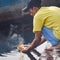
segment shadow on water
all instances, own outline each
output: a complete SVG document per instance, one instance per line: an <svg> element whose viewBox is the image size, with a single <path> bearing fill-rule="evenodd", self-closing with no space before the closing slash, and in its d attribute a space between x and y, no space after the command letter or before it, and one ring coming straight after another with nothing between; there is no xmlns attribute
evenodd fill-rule
<svg viewBox="0 0 60 60"><path fill-rule="evenodd" d="M34 34L32 33L32 17L30 17L30 15L23 16L22 18L19 19L17 22L14 22L14 23L16 26L13 25L11 25L12 27L8 26L9 24L5 23L4 25L1 23L1 25L0 26L2 27L0 28L0 54L10 53L10 51L17 49L17 47L19 44L26 43L27 44L31 42L34 36ZM23 24L21 25L20 22ZM26 18L28 16L28 18ZM25 17L26 19L24 19ZM0 55L1 57L2 55ZM21 21L19 22L19 21ZM18 23L16 24L16 23ZM7 32L7 34L6 33ZM6 24L7 24L7 25ZM17 24L18 24L18 25ZM6 25L6 26L5 26ZM17 27L16 26L17 26ZM6 37L6 38L5 37Z"/></svg>
<svg viewBox="0 0 60 60"><path fill-rule="evenodd" d="M6 0L6 1L5 0L2 0L0 1L0 10L1 12L4 12L0 14L0 19L1 21L0 21L0 56L5 56L1 54L10 53L13 50L17 49L17 47L18 45L21 44L25 42L25 43L28 43L32 41L33 35L30 31L29 32L27 30L31 30L31 29L29 29L31 27L31 22L32 22L30 15L23 16L22 18L20 16L22 11L20 12L20 9L22 8L25 7L25 4L27 4L29 2L29 0L15 0L15 1L12 1L12 0ZM13 33L12 34L10 34L11 36L8 36L11 31L10 30L12 30L12 29L10 29L10 24L19 25L19 27L16 29L15 28L13 29ZM21 33L24 33L23 36L20 35L20 31ZM27 30L26 31L22 32L22 30L25 30L27 28ZM24 29L22 27L24 27ZM5 38L6 36L7 38ZM27 17L29 17L27 18ZM28 25L30 25L28 26ZM16 32L17 31L17 33ZM27 32L25 33L25 32ZM14 8L13 7L14 7ZM25 26L25 27L24 27ZM27 26L27 27L26 26ZM28 27L28 28L27 28ZM19 33L18 32L19 32ZM18 33L18 34L17 33ZM18 35L19 34L19 35ZM32 38L31 37L32 37Z"/></svg>
<svg viewBox="0 0 60 60"><path fill-rule="evenodd" d="M17 34L14 34L14 35L8 38L6 39L8 40L3 41L5 40L0 41L0 53L7 53L11 51L12 50L17 48L18 44L20 44L18 39L17 41ZM22 44L23 42L23 38L19 37L21 42Z"/></svg>
<svg viewBox="0 0 60 60"><path fill-rule="evenodd" d="M3 41L5 40L0 41L0 56L4 56L3 57L5 56L1 54L10 53L12 52L10 51L17 49L17 47L19 44L26 43L27 44L31 42L33 38L33 33L31 32L28 32L26 35L25 33L23 37L19 34L20 35L14 34L10 37L6 39L8 40ZM29 33L29 35L27 34Z"/></svg>

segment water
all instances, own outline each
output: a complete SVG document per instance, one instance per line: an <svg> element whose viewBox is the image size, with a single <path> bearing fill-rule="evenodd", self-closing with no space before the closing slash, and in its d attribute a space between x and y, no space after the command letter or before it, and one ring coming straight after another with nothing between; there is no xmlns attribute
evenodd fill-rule
<svg viewBox="0 0 60 60"><path fill-rule="evenodd" d="M13 50L17 49L17 46L21 44L26 43L26 44L31 43L32 39L33 41L33 36L34 36L32 32L28 32L27 35L25 32L24 36L21 36L19 33L19 35L15 33L11 36L10 35L7 39L3 40L0 40L0 54L4 53L8 53Z"/></svg>
<svg viewBox="0 0 60 60"><path fill-rule="evenodd" d="M2 56L0 56L0 60L13 60L11 59L16 60L30 60L28 56L25 54L19 53L16 48L15 50L13 50L8 53L2 54ZM42 45L36 48L36 50L41 53L42 53L45 47L46 43L45 41L44 45ZM38 57L34 54L32 53L34 52L31 52L34 57L38 60L40 58ZM43 47L43 48L42 49L42 47Z"/></svg>
<svg viewBox="0 0 60 60"><path fill-rule="evenodd" d="M0 41L0 60L13 60L11 59L18 60L22 60L20 59L26 60L30 60L27 55L24 55L23 53L23 59L22 56L18 51L17 48L18 45L24 43L25 42L27 44L31 42L33 40L34 36L32 33L33 32L28 32L30 33L24 34L23 38L21 35L14 34L5 41ZM42 45L36 48L36 50L40 52L41 54L43 52L46 45L46 43L43 44L45 45ZM36 57L37 60L38 58L35 54L31 53Z"/></svg>

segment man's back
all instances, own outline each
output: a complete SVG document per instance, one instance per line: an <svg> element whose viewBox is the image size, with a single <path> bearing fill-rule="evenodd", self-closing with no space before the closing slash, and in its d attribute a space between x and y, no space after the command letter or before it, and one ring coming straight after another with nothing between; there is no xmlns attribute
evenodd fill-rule
<svg viewBox="0 0 60 60"><path fill-rule="evenodd" d="M39 11L38 11L34 17L34 23L35 21L34 26L35 27L37 26L37 22L39 26L38 28L41 30L43 26L48 27L46 28L52 29L54 34L56 37L56 38L60 39L60 8L53 6L49 6L51 7L41 7ZM33 31L37 31L36 30L34 27ZM38 23L37 21L38 19ZM37 30L38 30L38 29L37 28Z"/></svg>

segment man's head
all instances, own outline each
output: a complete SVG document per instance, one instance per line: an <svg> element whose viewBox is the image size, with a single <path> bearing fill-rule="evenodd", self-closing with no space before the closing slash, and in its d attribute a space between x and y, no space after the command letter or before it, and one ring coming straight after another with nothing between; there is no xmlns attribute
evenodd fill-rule
<svg viewBox="0 0 60 60"><path fill-rule="evenodd" d="M24 9L25 12L29 11L30 15L34 16L37 11L38 11L41 6L41 0L32 0L28 3L28 7L27 5L26 9Z"/></svg>

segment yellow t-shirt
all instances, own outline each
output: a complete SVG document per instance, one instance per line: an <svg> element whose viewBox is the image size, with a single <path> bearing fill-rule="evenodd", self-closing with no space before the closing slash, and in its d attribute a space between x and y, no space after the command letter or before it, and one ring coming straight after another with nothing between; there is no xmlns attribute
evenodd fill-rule
<svg viewBox="0 0 60 60"><path fill-rule="evenodd" d="M40 31L41 31L43 26L44 26L52 30L53 30L53 34L54 34L56 38L60 39L60 8L59 7L51 6L49 7L41 7L39 10L35 15L33 21L33 32Z"/></svg>

